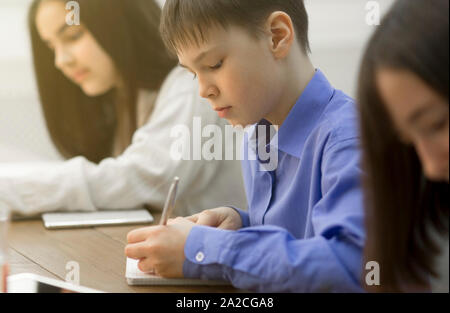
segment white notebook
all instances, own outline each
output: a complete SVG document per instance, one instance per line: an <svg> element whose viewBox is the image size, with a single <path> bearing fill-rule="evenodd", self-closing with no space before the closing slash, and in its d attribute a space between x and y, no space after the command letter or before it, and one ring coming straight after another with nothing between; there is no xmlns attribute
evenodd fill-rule
<svg viewBox="0 0 450 313"><path fill-rule="evenodd" d="M211 281L195 279L170 279L164 278L154 275L142 272L138 267L138 260L127 258L126 269L126 273L127 283L130 285L137 285L141 286L150 285L187 285L208 286L212 286L229 285L229 282L219 281Z"/></svg>

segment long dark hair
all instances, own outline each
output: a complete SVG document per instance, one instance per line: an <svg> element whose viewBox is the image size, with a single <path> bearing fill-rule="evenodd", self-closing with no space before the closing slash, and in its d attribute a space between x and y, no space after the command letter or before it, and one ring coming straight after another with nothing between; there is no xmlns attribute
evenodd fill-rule
<svg viewBox="0 0 450 313"><path fill-rule="evenodd" d="M376 86L375 76L378 69L386 68L410 71L425 82L436 92L448 100L449 93L449 1L439 0L398 0L383 20L370 41L364 56L359 77L358 99L360 110L363 153L363 161L366 172L364 179L366 212L367 240L364 254L366 262L375 261L380 265L380 286L368 287L368 291L380 291L395 292L427 287L428 275L438 276L434 262L441 249L430 231L432 228L442 235L448 234L449 221L448 200L448 184L429 182L424 176L418 156L414 148L404 145L395 134L393 124L386 110Z"/></svg>
<svg viewBox="0 0 450 313"><path fill-rule="evenodd" d="M138 89L158 90L165 78L177 62L169 57L159 34L159 26L161 10L154 0L79 0L81 22L92 34L100 45L111 57L125 85L123 92L125 96L123 101L118 101L117 90L113 90L104 95L96 97L88 97L82 90L63 75L54 65L54 54L41 39L37 31L35 22L37 9L42 0L35 0L30 7L29 16L29 23L35 71L40 98L48 130L55 145L63 156L67 158L81 155L94 162L98 162L105 158L113 155L114 142L119 145L119 151L123 151L131 142L132 135L137 128L137 112L136 106Z"/></svg>

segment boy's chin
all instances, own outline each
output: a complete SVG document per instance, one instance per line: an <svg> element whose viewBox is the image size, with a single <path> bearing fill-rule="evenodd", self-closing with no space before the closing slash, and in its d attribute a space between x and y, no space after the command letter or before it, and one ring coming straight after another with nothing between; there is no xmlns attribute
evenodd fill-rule
<svg viewBox="0 0 450 313"><path fill-rule="evenodd" d="M226 119L230 125L232 125L234 127L240 127L245 128L255 123L250 123L243 121L232 119Z"/></svg>

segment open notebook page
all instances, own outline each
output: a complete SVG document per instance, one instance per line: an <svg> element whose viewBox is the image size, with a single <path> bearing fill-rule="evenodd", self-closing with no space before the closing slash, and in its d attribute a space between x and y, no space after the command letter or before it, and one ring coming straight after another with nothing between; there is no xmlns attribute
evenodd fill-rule
<svg viewBox="0 0 450 313"><path fill-rule="evenodd" d="M127 258L126 269L126 275L127 281L129 285L195 285L202 286L225 285L229 285L229 283L221 281L211 281L195 279L170 279L164 278L154 275L142 272L138 267L138 260Z"/></svg>

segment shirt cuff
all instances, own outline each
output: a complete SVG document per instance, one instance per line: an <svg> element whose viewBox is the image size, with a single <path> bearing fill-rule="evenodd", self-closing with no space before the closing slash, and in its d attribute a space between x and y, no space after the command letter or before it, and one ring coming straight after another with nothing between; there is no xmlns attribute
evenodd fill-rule
<svg viewBox="0 0 450 313"><path fill-rule="evenodd" d="M191 230L189 234L184 247L184 251L186 259L183 265L183 274L185 278L189 278L215 280L226 280L223 264L225 263L225 259L231 251L230 247L232 246L231 231L203 226L194 226ZM217 244L211 245L210 242L216 242Z"/></svg>
<svg viewBox="0 0 450 313"><path fill-rule="evenodd" d="M248 212L242 210L233 206L227 206L233 209L238 212L241 218L242 224L242 228L250 227L250 220Z"/></svg>

